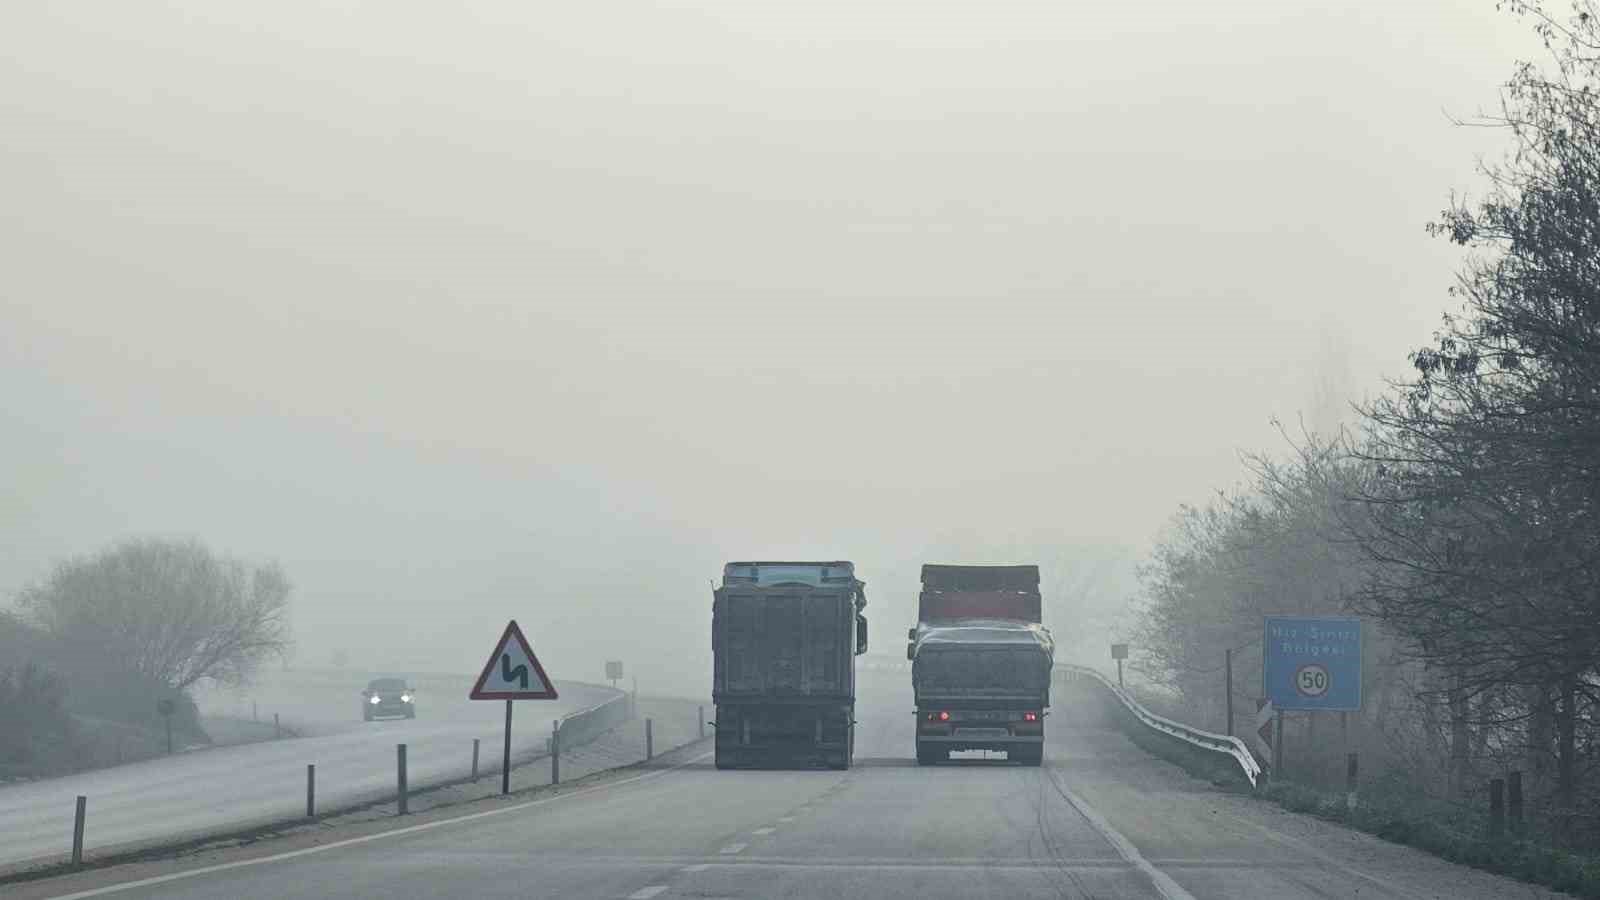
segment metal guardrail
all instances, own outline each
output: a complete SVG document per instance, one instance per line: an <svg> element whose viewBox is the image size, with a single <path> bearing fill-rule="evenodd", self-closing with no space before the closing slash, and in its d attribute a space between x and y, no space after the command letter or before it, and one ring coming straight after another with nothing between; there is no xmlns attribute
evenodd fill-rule
<svg viewBox="0 0 1600 900"><path fill-rule="evenodd" d="M1099 671L1086 666L1057 663L1054 671L1067 673L1072 677L1087 677L1097 681L1117 698L1127 710L1146 726L1199 748L1233 757L1252 786L1256 785L1263 770L1251 752L1240 738L1208 732L1152 713Z"/></svg>
<svg viewBox="0 0 1600 900"><path fill-rule="evenodd" d="M631 712L630 696L620 693L616 696L609 698L594 706L571 714L562 718L560 728L561 744L564 751L592 741L608 730L629 719Z"/></svg>

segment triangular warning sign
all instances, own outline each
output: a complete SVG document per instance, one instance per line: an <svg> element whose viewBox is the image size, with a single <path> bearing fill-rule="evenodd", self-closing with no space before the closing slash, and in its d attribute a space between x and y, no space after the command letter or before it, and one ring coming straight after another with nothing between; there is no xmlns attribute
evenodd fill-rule
<svg viewBox="0 0 1600 900"><path fill-rule="evenodd" d="M468 697L476 700L558 699L556 688L544 671L516 622L511 620Z"/></svg>

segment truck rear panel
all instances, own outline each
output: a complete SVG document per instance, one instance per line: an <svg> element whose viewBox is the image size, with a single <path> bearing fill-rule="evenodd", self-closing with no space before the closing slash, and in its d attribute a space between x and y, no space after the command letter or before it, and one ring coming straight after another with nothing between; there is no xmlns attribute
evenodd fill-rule
<svg viewBox="0 0 1600 900"><path fill-rule="evenodd" d="M857 607L854 587L789 585L764 587L752 584L734 584L715 591L713 616L714 698L717 703L738 700L762 700L775 703L854 699L854 662Z"/></svg>
<svg viewBox="0 0 1600 900"><path fill-rule="evenodd" d="M853 751L854 717L854 655L865 650L864 592L849 562L759 562L727 564L722 588L715 590L713 607L714 699L716 706L715 765L720 769L752 766L814 764L848 769Z"/></svg>
<svg viewBox="0 0 1600 900"><path fill-rule="evenodd" d="M916 747L919 765L945 760L952 751L980 749L1006 752L1009 758L1028 766L1041 764L1054 648L1050 632L1040 624L1042 610L1038 566L971 566L925 565L922 570L922 591L919 597L919 623L908 635L917 720Z"/></svg>

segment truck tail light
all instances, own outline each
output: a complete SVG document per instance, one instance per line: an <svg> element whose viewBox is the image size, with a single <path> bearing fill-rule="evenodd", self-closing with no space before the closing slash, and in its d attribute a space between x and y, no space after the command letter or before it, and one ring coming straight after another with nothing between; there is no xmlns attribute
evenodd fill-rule
<svg viewBox="0 0 1600 900"><path fill-rule="evenodd" d="M938 713L938 718L940 722L949 721L950 717L950 713L947 711L942 711Z"/></svg>
<svg viewBox="0 0 1600 900"><path fill-rule="evenodd" d="M1038 713L1034 712L1025 712L1023 715L1023 720L1027 722L1037 722L1039 718Z"/></svg>

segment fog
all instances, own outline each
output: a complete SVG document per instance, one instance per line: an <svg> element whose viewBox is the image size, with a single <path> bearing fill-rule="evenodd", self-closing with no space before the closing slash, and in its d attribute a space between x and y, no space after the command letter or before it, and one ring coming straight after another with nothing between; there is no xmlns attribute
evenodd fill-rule
<svg viewBox="0 0 1600 900"><path fill-rule="evenodd" d="M294 581L295 664L325 665L337 649L365 668L463 672L482 664L507 617L518 618L553 677L600 680L602 659L623 658L645 688L704 691L709 681L709 583L730 558L852 558L867 583L877 651L899 653L922 561L1041 562L1047 587L1084 610L1047 598L1065 647L1104 645L1134 589L1132 567L1174 510L1238 479L1240 451L1279 445L1271 417L1334 428L1437 324L1459 254L1422 230L1503 138L1449 121L1497 105L1497 86L1533 47L1527 28L1486 2L1061 4L901 2L778 4L707 0L630 4L284 2L268 5L188 2L9 4L0 14L0 460L0 592L44 576L52 562L134 534L193 536L242 559L278 559Z"/></svg>

